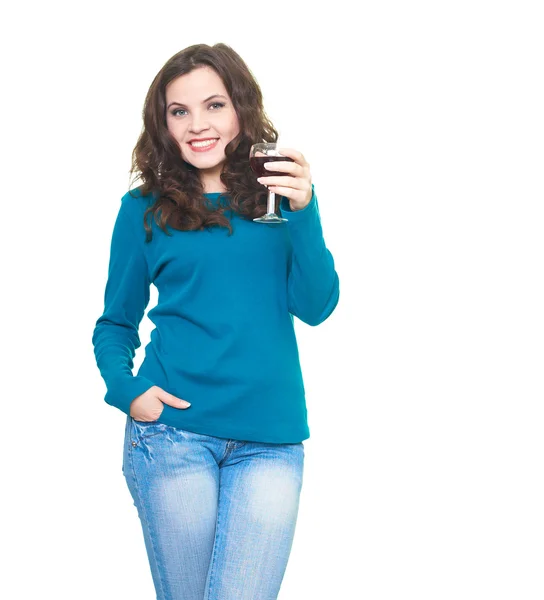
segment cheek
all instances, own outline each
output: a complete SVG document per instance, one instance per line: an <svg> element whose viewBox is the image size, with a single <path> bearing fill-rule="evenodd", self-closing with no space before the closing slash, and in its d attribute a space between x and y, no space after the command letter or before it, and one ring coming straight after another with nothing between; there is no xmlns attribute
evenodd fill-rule
<svg viewBox="0 0 544 600"><path fill-rule="evenodd" d="M171 136L180 146L181 149L183 145L182 141L186 139L186 128L183 124L179 123L167 123L167 128Z"/></svg>
<svg viewBox="0 0 544 600"><path fill-rule="evenodd" d="M185 131L185 127L179 122L173 122L171 121L167 123L167 127L172 137L177 140L182 139Z"/></svg>
<svg viewBox="0 0 544 600"><path fill-rule="evenodd" d="M186 139L185 138L185 128L179 124L173 124L167 122L167 128L170 135L177 144L180 150L181 155L184 160L188 160L184 150L182 140Z"/></svg>
<svg viewBox="0 0 544 600"><path fill-rule="evenodd" d="M237 116L234 114L231 119L230 124L230 130L232 134L232 138L239 134L240 129L239 128L239 124Z"/></svg>

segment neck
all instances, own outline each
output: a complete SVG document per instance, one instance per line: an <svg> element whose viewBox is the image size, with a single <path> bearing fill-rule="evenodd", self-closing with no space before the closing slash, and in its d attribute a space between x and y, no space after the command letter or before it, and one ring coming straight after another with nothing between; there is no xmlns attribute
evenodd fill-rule
<svg viewBox="0 0 544 600"><path fill-rule="evenodd" d="M200 178L204 189L204 193L221 193L226 191L226 189L220 178L221 172L220 170L206 172L201 170L200 174Z"/></svg>

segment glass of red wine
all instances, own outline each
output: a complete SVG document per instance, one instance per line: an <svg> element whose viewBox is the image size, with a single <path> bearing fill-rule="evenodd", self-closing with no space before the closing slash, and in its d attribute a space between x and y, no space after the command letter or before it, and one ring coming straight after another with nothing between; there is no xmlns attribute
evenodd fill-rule
<svg viewBox="0 0 544 600"><path fill-rule="evenodd" d="M264 167L264 163L280 161L288 161L293 162L293 159L281 155L278 150L278 143L268 142L266 143L257 143L252 145L250 151L250 167L256 173L257 177L276 176L287 176L288 174L284 172L269 170ZM282 217L275 213L275 193L268 190L267 213L263 216L252 220L259 223L281 223L289 220Z"/></svg>

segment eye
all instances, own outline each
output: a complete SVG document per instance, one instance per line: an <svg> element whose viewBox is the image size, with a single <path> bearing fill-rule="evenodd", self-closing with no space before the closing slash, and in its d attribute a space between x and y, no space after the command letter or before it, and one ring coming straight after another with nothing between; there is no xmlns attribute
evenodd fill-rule
<svg viewBox="0 0 544 600"><path fill-rule="evenodd" d="M209 105L209 108L218 107L213 110L217 110L224 107L226 103L218 102L214 102ZM170 112L174 116L178 116L178 115L178 113L183 112L188 112L184 109L175 109ZM185 116L183 115L179 115L180 116Z"/></svg>

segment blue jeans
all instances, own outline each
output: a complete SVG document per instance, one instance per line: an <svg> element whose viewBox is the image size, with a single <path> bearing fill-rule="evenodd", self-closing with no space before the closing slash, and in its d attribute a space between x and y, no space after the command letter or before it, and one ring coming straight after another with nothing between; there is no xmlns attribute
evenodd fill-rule
<svg viewBox="0 0 544 600"><path fill-rule="evenodd" d="M278 595L290 553L294 536L303 477L304 451L303 443L274 444L226 439L191 432L156 422L140 422L127 415L123 459L123 473L141 521L147 554L158 600L275 600Z"/></svg>

